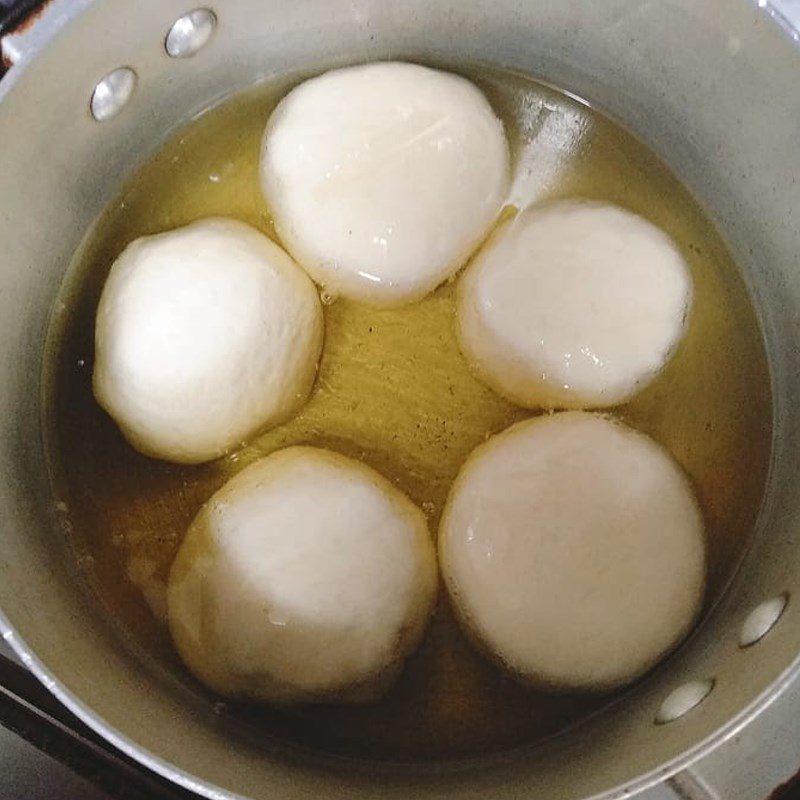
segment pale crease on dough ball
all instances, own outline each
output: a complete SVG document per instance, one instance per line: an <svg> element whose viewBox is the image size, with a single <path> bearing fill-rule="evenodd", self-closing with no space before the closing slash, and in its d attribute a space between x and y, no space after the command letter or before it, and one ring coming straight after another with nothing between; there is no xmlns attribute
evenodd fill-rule
<svg viewBox="0 0 800 800"><path fill-rule="evenodd" d="M128 245L112 266L101 297L96 317L93 389L99 403L117 423L129 442L144 454L176 462L195 463L213 459L238 446L261 429L283 422L306 401L313 383L322 346L323 322L321 306L314 284L281 248L250 226L231 219L209 218L163 234L140 238Z"/></svg>
<svg viewBox="0 0 800 800"><path fill-rule="evenodd" d="M617 206L588 201L560 201L529 209L501 225L480 251L461 278L458 289L458 331L461 350L485 383L513 402L532 408L602 408L622 403L650 382L662 369L683 336L692 298L692 282L686 263L669 236L648 221Z"/></svg>
<svg viewBox="0 0 800 800"><path fill-rule="evenodd" d="M327 292L383 307L419 300L459 269L490 229L502 207L509 187L509 154L503 126L478 88L460 76L408 63L388 62L338 69L306 81L289 93L271 115L264 135L260 167L262 188L281 240L292 255Z"/></svg>
<svg viewBox="0 0 800 800"><path fill-rule="evenodd" d="M369 700L383 693L398 675L404 660L419 643L435 599L437 581L435 555L424 514L390 482L365 465L329 451L308 447L292 447L275 453L250 465L220 489L196 516L172 566L168 588L169 623L174 642L185 663L202 682L222 694L282 703Z"/></svg>
<svg viewBox="0 0 800 800"><path fill-rule="evenodd" d="M608 418L585 412L566 412L520 422L476 449L462 468L451 491L438 535L441 570L454 606L468 633L518 678L548 690L608 691L635 680L673 649L688 632L702 604L705 581L705 547L703 521L691 487L676 462L650 438Z"/></svg>

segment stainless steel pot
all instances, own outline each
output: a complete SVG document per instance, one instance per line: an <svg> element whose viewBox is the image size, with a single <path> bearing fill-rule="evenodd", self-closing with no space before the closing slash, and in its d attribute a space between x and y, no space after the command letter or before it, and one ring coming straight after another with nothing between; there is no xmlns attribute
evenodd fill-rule
<svg viewBox="0 0 800 800"><path fill-rule="evenodd" d="M749 723L800 671L800 339L800 48L769 7L744 0L436 0L300 0L218 0L212 5L219 23L211 41L191 58L170 58L164 39L176 19L193 8L185 1L55 0L31 36L14 44L15 65L0 85L0 467L0 625L4 636L46 685L83 720L140 762L209 797L332 798L573 798L626 796L681 769ZM453 61L487 61L526 72L584 96L623 122L662 156L720 225L744 273L761 318L772 367L775 433L769 488L753 547L732 586L688 645L663 669L606 712L542 746L468 764L387 766L338 761L249 740L169 678L154 674L128 652L80 584L52 504L40 438L40 367L45 329L59 281L81 236L133 167L183 121L218 98L275 72L391 56ZM116 116L98 123L89 109L93 91L103 76L124 65L138 77L129 101ZM777 620L773 631L749 647L742 647Z"/></svg>

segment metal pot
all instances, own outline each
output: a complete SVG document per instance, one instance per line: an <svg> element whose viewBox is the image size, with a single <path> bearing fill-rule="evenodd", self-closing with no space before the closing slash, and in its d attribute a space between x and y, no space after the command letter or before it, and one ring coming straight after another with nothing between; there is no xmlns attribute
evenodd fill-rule
<svg viewBox="0 0 800 800"><path fill-rule="evenodd" d="M217 28L210 42L193 58L170 58L164 38L177 18L192 9L182 0L130 4L121 0L55 0L32 33L13 44L16 63L0 85L0 239L3 243L0 285L0 487L0 601L2 634L41 680L75 713L123 751L173 780L210 797L446 798L609 798L629 795L680 770L737 732L775 699L800 670L800 458L800 376L796 355L800 347L800 107L800 50L776 13L746 0L672 0L668 2L549 0L406 0L306 0L294 3L216 0ZM248 740L181 686L151 671L119 643L117 634L84 590L57 523L40 440L40 374L45 328L62 274L80 238L128 173L178 125L216 99L275 72L393 56L444 61L487 61L535 75L588 99L620 120L656 151L693 192L724 233L750 288L768 345L775 401L773 457L767 495L753 546L730 588L689 643L668 665L605 712L541 746L469 763L396 767L340 761ZM137 79L127 103L117 115L98 123L89 109L94 88L103 77L119 67L132 68Z"/></svg>

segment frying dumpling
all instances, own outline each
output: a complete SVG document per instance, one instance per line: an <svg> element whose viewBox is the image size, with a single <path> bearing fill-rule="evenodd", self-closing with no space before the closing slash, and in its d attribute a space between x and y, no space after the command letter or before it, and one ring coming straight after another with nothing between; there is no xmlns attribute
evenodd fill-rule
<svg viewBox="0 0 800 800"><path fill-rule="evenodd" d="M363 464L329 451L308 447L290 447L251 464L219 490L196 516L172 566L168 587L169 624L176 647L186 664L199 679L219 693L282 703L325 701L363 701L381 695L397 676L404 660L419 643L434 603L437 583L435 555L424 514L385 478Z"/></svg>
<svg viewBox="0 0 800 800"><path fill-rule="evenodd" d="M379 306L399 305L421 299L460 268L491 227L502 207L509 185L509 154L503 126L484 96L473 84L459 76L409 63L388 62L338 69L302 83L285 97L269 118L263 141L260 168L262 189L278 232L288 251L331 296L339 295Z"/></svg>
<svg viewBox="0 0 800 800"><path fill-rule="evenodd" d="M323 321L320 299L312 282L281 248L250 226L232 219L209 218L163 234L140 238L128 245L112 266L101 297L96 318L93 387L97 401L117 423L129 442L143 454L176 462L198 463L220 456L264 428L283 422L305 402L313 384L322 345Z"/></svg>
<svg viewBox="0 0 800 800"><path fill-rule="evenodd" d="M608 204L585 201L560 201L527 210L498 228L467 269L458 286L458 331L461 350L488 386L517 404L532 408L601 408L623 403L653 379L664 366L683 335L692 297L691 277L685 261L667 235L642 217Z"/></svg>
<svg viewBox="0 0 800 800"><path fill-rule="evenodd" d="M472 636L519 678L540 687L559 690L609 690L635 680L669 652L687 634L702 604L705 579L705 549L702 517L688 481L672 458L650 438L608 418L584 412L566 412L520 422L476 449L463 466L453 486L439 530L439 551L442 573L457 613Z"/></svg>

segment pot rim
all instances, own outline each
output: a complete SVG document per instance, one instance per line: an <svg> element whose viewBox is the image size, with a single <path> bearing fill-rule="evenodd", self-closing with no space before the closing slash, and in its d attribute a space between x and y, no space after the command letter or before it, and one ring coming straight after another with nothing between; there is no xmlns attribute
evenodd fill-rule
<svg viewBox="0 0 800 800"><path fill-rule="evenodd" d="M22 662L53 695L84 723L122 752L145 767L178 785L212 800L248 800L244 797L215 784L198 778L158 756L121 733L93 711L48 670L26 645L0 609L0 634ZM725 724L714 732L671 760L629 782L592 796L584 800L613 800L634 795L666 780L695 763L737 734L771 705L776 702L795 680L800 680L800 653L773 683Z"/></svg>

